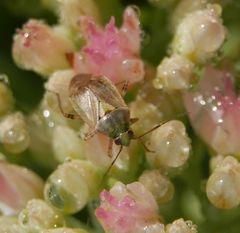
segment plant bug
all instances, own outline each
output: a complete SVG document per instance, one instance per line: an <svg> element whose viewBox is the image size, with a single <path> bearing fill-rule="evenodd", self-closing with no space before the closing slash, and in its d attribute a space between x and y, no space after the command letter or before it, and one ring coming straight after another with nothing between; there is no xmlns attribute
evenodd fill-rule
<svg viewBox="0 0 240 233"><path fill-rule="evenodd" d="M60 110L65 117L73 119L81 119L89 126L90 130L85 136L85 140L89 139L98 132L107 136L110 138L108 149L108 156L112 158L112 151L113 141L116 145L120 145L120 149L106 173L109 171L121 152L123 146L129 146L132 139L139 139L159 127L160 125L156 126L142 135L137 137L134 134L130 126L137 121L137 118L130 118L130 113L129 109L115 85L105 76L94 76L90 74L78 74L71 79L69 86L69 99L75 111L78 115L69 114L64 112L61 104L60 95L54 92L57 96L59 106ZM124 92L127 88L127 81L122 88ZM149 151L144 144L140 141L148 152Z"/></svg>

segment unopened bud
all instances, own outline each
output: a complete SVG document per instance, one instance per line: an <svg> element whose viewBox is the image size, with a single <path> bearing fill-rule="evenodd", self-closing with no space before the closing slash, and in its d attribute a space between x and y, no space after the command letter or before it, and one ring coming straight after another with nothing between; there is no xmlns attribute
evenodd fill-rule
<svg viewBox="0 0 240 233"><path fill-rule="evenodd" d="M240 164L234 157L228 156L226 158L222 160L215 169L212 174L208 180L206 190L208 198L212 204L218 208L224 209L228 209L233 208L239 205L240 203Z"/></svg>
<svg viewBox="0 0 240 233"><path fill-rule="evenodd" d="M29 231L30 232L37 232L43 229L53 228L56 227L60 227L64 225L64 220L62 216L53 209L44 201L40 199L33 199L28 202L26 208L21 211L18 218L20 224L24 229Z"/></svg>
<svg viewBox="0 0 240 233"><path fill-rule="evenodd" d="M156 77L154 81L154 86L158 89L162 89L166 91L182 90L187 89L190 87L191 83L190 84L192 74L193 66L193 64L185 58L179 55L175 54L169 58L165 58L158 67L157 69L157 73Z"/></svg>
<svg viewBox="0 0 240 233"><path fill-rule="evenodd" d="M4 75L0 75L0 116L2 116L8 113L13 110L14 106L14 100L13 95L9 87L3 82L1 82L1 77L7 77Z"/></svg>
<svg viewBox="0 0 240 233"><path fill-rule="evenodd" d="M197 233L197 226L195 225L190 221L184 221L181 217L181 219L176 220L172 223L167 225L166 228L166 233Z"/></svg>
<svg viewBox="0 0 240 233"><path fill-rule="evenodd" d="M140 176L139 181L140 182L152 193L155 199L158 203L159 204L165 203L171 200L174 194L174 187L173 185L168 178L161 174L160 171L156 170L147 170L149 171L144 171L144 173Z"/></svg>
<svg viewBox="0 0 240 233"><path fill-rule="evenodd" d="M89 200L95 196L98 190L101 181L101 177L98 171L90 162L77 160L72 160L74 161L64 163L57 168L50 176L45 186L44 194L46 199L52 206L61 211L65 213L74 213L82 209L86 205Z"/></svg>
<svg viewBox="0 0 240 233"><path fill-rule="evenodd" d="M74 48L73 44L62 31L57 28L52 28L47 25L41 21L35 20L29 20L23 27L23 29L19 30L14 37L13 49L12 50L14 59L17 64L24 69L28 70L32 70L45 76L49 75L55 71L61 69L65 69L69 67L69 63L67 59L66 54L70 52L73 52Z"/></svg>
<svg viewBox="0 0 240 233"><path fill-rule="evenodd" d="M53 130L53 137L52 141L53 147L53 152L55 157L59 162L63 162L67 160L68 159L83 159L84 157L83 141L79 138L77 134L74 130L67 126L63 126L59 125L60 126L56 126Z"/></svg>
<svg viewBox="0 0 240 233"><path fill-rule="evenodd" d="M202 10L195 11L187 15L178 26L172 46L174 52L178 53L186 57L192 61L197 63L201 63L206 62L207 59L212 58L215 53L220 47L225 39L226 33L220 17L221 13L221 7L218 5L209 5L206 9Z"/></svg>
<svg viewBox="0 0 240 233"><path fill-rule="evenodd" d="M149 161L152 166L158 168L163 166L164 167L175 168L183 166L186 162L188 160L191 148L190 142L190 138L187 136L186 131L184 124L181 121L173 120L164 124L151 133L152 134L148 142L148 147L153 152L147 152L147 157Z"/></svg>
<svg viewBox="0 0 240 233"><path fill-rule="evenodd" d="M72 106L69 100L69 84L74 74L73 70L61 70L53 73L50 77L48 81L45 85L46 92L44 96L45 99L47 104L52 110L60 112L58 101L57 97L55 93L59 94L60 99L62 108L64 112L69 113L73 110Z"/></svg>
<svg viewBox="0 0 240 233"><path fill-rule="evenodd" d="M27 124L22 113L18 112L14 113L6 116L0 123L0 141L3 145L6 150L12 153L20 153L27 149L29 145L29 134Z"/></svg>

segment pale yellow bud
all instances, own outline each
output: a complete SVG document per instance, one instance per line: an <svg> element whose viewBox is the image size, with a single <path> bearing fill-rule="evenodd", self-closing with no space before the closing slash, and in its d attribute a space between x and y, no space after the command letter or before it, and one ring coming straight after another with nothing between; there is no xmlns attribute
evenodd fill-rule
<svg viewBox="0 0 240 233"><path fill-rule="evenodd" d="M29 231L32 232L37 232L43 229L53 228L56 227L60 227L64 225L64 221L63 217L48 205L45 201L38 199L33 199L28 202L26 208L21 211L18 218L19 222L19 223L24 229Z"/></svg>
<svg viewBox="0 0 240 233"><path fill-rule="evenodd" d="M3 145L6 150L12 153L20 153L27 149L29 145L29 135L28 128L26 122L22 113L18 112L14 113L6 116L0 123L0 141Z"/></svg>
<svg viewBox="0 0 240 233"><path fill-rule="evenodd" d="M67 126L63 126L59 125L60 126L56 126L53 130L53 140L52 138L53 152L55 157L59 162L63 162L69 159L83 159L84 155L83 140L82 141L74 130Z"/></svg>
<svg viewBox="0 0 240 233"><path fill-rule="evenodd" d="M53 73L50 77L48 81L45 85L46 92L44 96L45 99L47 104L52 110L60 112L59 106L56 94L53 93L58 93L60 97L61 105L63 109L64 112L69 113L73 111L72 105L71 104L69 100L69 84L71 80L74 75L74 71L72 70L61 70Z"/></svg>
<svg viewBox="0 0 240 233"><path fill-rule="evenodd" d="M217 50L221 47L222 44L225 39L226 33L220 17L221 13L221 7L218 5L209 5L206 9L202 10L195 11L187 15L181 22L178 26L172 46L173 51L181 55L186 57L192 61L196 63L202 63L207 61L205 60L212 58Z"/></svg>
<svg viewBox="0 0 240 233"><path fill-rule="evenodd" d="M240 203L240 164L234 157L228 156L226 158L222 160L215 169L212 174L208 180L206 190L208 198L213 205L218 208L226 209L233 208L239 205Z"/></svg>
<svg viewBox="0 0 240 233"><path fill-rule="evenodd" d="M191 83L190 83L193 70L193 64L188 60L182 56L175 54L169 58L165 58L160 64L157 69L157 73L156 77L154 81L154 86L158 89L162 89L166 91L183 90L189 88Z"/></svg>
<svg viewBox="0 0 240 233"><path fill-rule="evenodd" d="M54 229L50 229L41 231L41 233L88 233L88 232L82 229L74 228L75 229L71 228L58 228Z"/></svg>
<svg viewBox="0 0 240 233"><path fill-rule="evenodd" d="M71 28L72 30L77 32L80 31L79 21L81 16L90 16L95 20L93 21L98 22L100 18L99 13L99 11L96 4L94 0L59 0L59 4L60 18L61 22Z"/></svg>
<svg viewBox="0 0 240 233"><path fill-rule="evenodd" d="M14 107L14 100L13 95L10 89L9 88L5 83L1 82L1 77L5 78L5 75L0 75L0 117L12 111Z"/></svg>
<svg viewBox="0 0 240 233"><path fill-rule="evenodd" d="M1 216L0 219L0 233L25 233L24 229L22 229L22 228L18 223L17 219L15 217L11 217Z"/></svg>
<svg viewBox="0 0 240 233"><path fill-rule="evenodd" d="M146 132L152 128L156 125L161 123L162 121L162 114L155 105L144 100L142 97L138 96L135 101L131 103L129 109L130 107L131 117L134 118L138 118L138 121L132 125L133 130L136 135L140 135Z"/></svg>
<svg viewBox="0 0 240 233"><path fill-rule="evenodd" d="M166 233L197 233L197 226L195 225L190 221L183 221L185 220L181 218L181 219L176 220L172 223L167 225L166 228Z"/></svg>
<svg viewBox="0 0 240 233"><path fill-rule="evenodd" d="M64 163L57 168L50 176L45 186L44 194L46 199L52 206L61 211L65 213L74 213L82 209L96 194L99 188L100 188L101 176L98 171L90 162L77 160L72 160L74 161Z"/></svg>
<svg viewBox="0 0 240 233"><path fill-rule="evenodd" d="M158 128L154 131L152 133L147 145L152 152L147 152L147 158L152 166L158 168L163 166L164 167L175 168L183 166L186 162L188 160L191 148L190 139L187 135L184 124L180 121L176 120L172 120L164 124Z"/></svg>
<svg viewBox="0 0 240 233"><path fill-rule="evenodd" d="M153 195L155 199L158 203L159 204L165 203L171 200L174 194L174 187L170 180L165 176L161 174L159 170L147 170L149 171L144 171L144 172L139 178L139 182L141 182Z"/></svg>
<svg viewBox="0 0 240 233"><path fill-rule="evenodd" d="M14 59L17 65L27 70L32 70L42 75L47 76L53 73L54 71L68 68L70 65L67 59L67 53L74 51L74 46L71 40L67 37L67 33L63 32L59 27L52 28L47 25L41 21L35 20L29 20L23 27L23 29L19 30L14 37L14 41L12 51Z"/></svg>

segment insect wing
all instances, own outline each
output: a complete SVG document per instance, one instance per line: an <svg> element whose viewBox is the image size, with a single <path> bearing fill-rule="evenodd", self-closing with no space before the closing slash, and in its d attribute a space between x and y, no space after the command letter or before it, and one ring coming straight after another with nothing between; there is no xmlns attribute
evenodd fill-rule
<svg viewBox="0 0 240 233"><path fill-rule="evenodd" d="M90 75L76 75L72 80L69 87L70 99L71 102L74 109L80 116L83 120L85 122L89 125L90 128L95 128L96 125L99 117L99 114L103 112L101 106L97 97L88 87L89 81L92 76Z"/></svg>
<svg viewBox="0 0 240 233"><path fill-rule="evenodd" d="M91 79L89 83L89 87L92 91L98 98L101 102L104 102L114 107L115 108L126 107L126 105L123 99L118 90L115 86L109 79L103 76L99 76L101 77L95 77Z"/></svg>

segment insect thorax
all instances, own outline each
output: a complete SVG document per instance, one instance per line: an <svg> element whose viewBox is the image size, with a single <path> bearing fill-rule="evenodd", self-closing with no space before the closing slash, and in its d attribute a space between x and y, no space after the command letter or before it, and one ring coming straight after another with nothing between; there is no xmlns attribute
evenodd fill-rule
<svg viewBox="0 0 240 233"><path fill-rule="evenodd" d="M96 127L98 131L99 132L106 135L111 138L115 139L116 138L121 134L129 130L130 124L130 116L129 109L127 108L118 108L108 113L103 117L99 120Z"/></svg>

